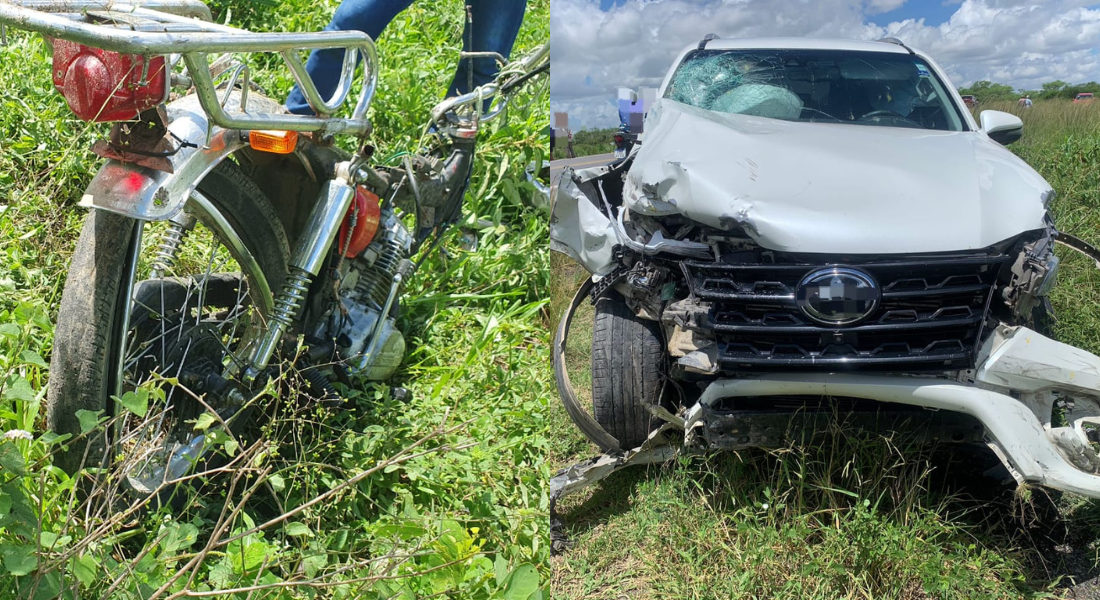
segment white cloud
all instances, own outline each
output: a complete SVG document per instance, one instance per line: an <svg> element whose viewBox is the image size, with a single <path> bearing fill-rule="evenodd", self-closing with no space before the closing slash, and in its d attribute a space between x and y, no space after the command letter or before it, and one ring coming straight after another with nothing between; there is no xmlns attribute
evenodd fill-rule
<svg viewBox="0 0 1100 600"><path fill-rule="evenodd" d="M1073 82L1100 80L1100 8L1088 8L1098 0L963 0L947 22L932 26L923 19L910 19L881 26L869 22L866 16L889 11L905 3L899 0L630 0L604 13L595 0L553 0L551 14L552 57L551 94L553 110L569 110L574 126L609 127L617 123L613 104L617 87L656 87L678 52L713 31L723 37L795 36L870 39L892 36L929 53L948 73L955 85L964 86L977 80L988 79L1020 88L1037 88L1044 82L1057 79Z"/></svg>
<svg viewBox="0 0 1100 600"><path fill-rule="evenodd" d="M871 14L877 14L889 12L901 7L905 4L906 0L870 0L867 4L868 12Z"/></svg>

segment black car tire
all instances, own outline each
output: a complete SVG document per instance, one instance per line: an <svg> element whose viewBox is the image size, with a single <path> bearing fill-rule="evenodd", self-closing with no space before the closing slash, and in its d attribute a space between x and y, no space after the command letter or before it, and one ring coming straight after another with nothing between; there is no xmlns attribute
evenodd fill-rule
<svg viewBox="0 0 1100 600"><path fill-rule="evenodd" d="M616 293L597 300L593 334L592 367L593 414L597 422L618 441L621 450L636 448L646 439L657 422L645 406L661 403L666 356L662 335L656 322L639 318Z"/></svg>

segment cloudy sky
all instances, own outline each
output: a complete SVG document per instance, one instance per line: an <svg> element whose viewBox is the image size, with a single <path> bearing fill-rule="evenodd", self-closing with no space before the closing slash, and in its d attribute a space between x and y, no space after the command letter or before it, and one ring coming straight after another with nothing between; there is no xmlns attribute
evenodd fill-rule
<svg viewBox="0 0 1100 600"><path fill-rule="evenodd" d="M932 55L959 88L984 79L1032 90L1055 78L1073 83L1100 80L1100 0L553 0L551 4L551 99L553 111L568 111L573 129L616 126L618 122L615 101L617 87L657 86L679 50L712 32L722 37L796 36L871 39L893 36Z"/></svg>

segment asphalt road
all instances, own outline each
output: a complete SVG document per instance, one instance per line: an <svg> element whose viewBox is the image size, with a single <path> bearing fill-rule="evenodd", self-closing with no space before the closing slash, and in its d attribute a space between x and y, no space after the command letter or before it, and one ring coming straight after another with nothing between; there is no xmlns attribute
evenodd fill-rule
<svg viewBox="0 0 1100 600"><path fill-rule="evenodd" d="M570 159L563 159L550 162L550 180L552 183L557 181L558 175L565 166L569 166L575 169L580 168L587 168L606 165L615 161L614 153L607 154L587 156Z"/></svg>

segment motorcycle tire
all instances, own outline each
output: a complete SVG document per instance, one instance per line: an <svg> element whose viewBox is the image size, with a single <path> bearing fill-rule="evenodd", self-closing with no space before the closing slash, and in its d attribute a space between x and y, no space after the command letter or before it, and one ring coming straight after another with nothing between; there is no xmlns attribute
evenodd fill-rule
<svg viewBox="0 0 1100 600"><path fill-rule="evenodd" d="M600 425L619 442L619 446L623 451L637 447L646 439L656 423L646 406L660 403L663 388L662 379L665 372L666 354L658 323L637 317L618 294L612 293L599 299L596 303L592 353L592 370L593 416Z"/></svg>
<svg viewBox="0 0 1100 600"><path fill-rule="evenodd" d="M72 435L65 449L55 456L54 464L72 474L82 467L104 466L114 455L107 452L107 435L82 436L77 410L101 411L110 419L116 411L112 395L127 338L134 335L140 321L165 323L163 299L179 291L181 279L150 279L162 302L161 314L148 307L135 289L132 308L124 290L130 289L128 278L138 269L132 263L134 234L146 225L131 218L95 209L88 216L73 255L60 304L51 361L47 405L47 423L52 432ZM272 290L278 290L286 276L289 252L285 231L265 194L230 161L221 162L196 187L244 244ZM209 288L211 299L217 295L215 287L226 278L212 275L208 267L205 278L188 280L188 293L178 310L178 341L187 323L189 340L199 326L189 327L190 315L197 310L199 322L206 304L201 294ZM214 221L208 216L197 219L212 235L214 250L230 248ZM201 284L196 309L189 302L191 288ZM126 310L132 315L129 332L120 332ZM242 303L241 273L236 273L238 305ZM151 361L144 350L134 361L141 364ZM178 359L180 371L189 358L185 350ZM235 261L234 251L227 250Z"/></svg>

